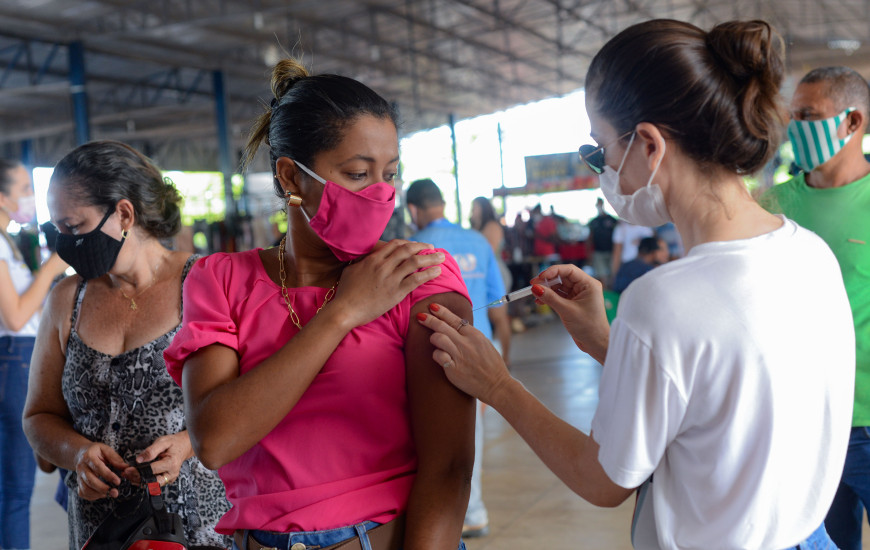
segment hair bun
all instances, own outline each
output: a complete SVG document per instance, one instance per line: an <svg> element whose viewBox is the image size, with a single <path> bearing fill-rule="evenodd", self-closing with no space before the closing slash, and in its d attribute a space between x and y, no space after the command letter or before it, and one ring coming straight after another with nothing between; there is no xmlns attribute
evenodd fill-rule
<svg viewBox="0 0 870 550"><path fill-rule="evenodd" d="M723 68L739 81L745 80L754 76L763 75L771 70L781 77L783 70L784 45L781 37L767 22L759 20L750 21L730 21L717 25L706 34L706 43L708 48Z"/></svg>
<svg viewBox="0 0 870 550"><path fill-rule="evenodd" d="M778 123L784 121L785 113L779 93L784 73L784 43L780 35L764 20L726 22L715 26L706 36L705 42L716 63L736 85L735 95L743 124L752 136L762 139L769 139L779 134ZM770 120L778 121L771 126Z"/></svg>
<svg viewBox="0 0 870 550"><path fill-rule="evenodd" d="M300 63L294 59L287 58L278 62L273 69L271 81L271 88L275 98L271 103L272 110L279 104L282 97L299 81L309 76L308 70Z"/></svg>

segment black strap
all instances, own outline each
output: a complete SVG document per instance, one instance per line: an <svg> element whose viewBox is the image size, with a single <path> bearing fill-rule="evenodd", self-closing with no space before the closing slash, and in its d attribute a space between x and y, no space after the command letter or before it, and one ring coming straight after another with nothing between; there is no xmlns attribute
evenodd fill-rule
<svg viewBox="0 0 870 550"><path fill-rule="evenodd" d="M142 463L135 465L145 486L146 492L151 503L152 507L155 511L162 511L164 508L164 503L161 488L157 479L151 467L151 463Z"/></svg>

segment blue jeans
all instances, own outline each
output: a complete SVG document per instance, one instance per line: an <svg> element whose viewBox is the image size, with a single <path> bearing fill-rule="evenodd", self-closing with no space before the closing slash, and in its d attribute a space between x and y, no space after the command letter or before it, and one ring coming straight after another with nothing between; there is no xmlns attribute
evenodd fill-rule
<svg viewBox="0 0 870 550"><path fill-rule="evenodd" d="M846 460L841 480L833 502L825 520L825 525L833 540L841 550L861 550L863 509L870 509L870 427L852 427Z"/></svg>
<svg viewBox="0 0 870 550"><path fill-rule="evenodd" d="M26 395L30 363L35 337L1 336L0 341L0 450L0 535L0 548L7 550L30 549L30 503L35 481L36 467L35 456L22 430L22 416Z"/></svg>
<svg viewBox="0 0 870 550"><path fill-rule="evenodd" d="M359 537L363 550L373 550L366 532L381 524L368 521L356 525L328 530L285 533L276 533L268 531L256 530L246 531L246 538L249 533L259 542L264 545L277 548L279 550L290 550L293 545L300 543L312 547L326 547L352 538ZM249 550L245 548L239 548L234 540L232 550ZM464 543L460 542L458 550L466 550Z"/></svg>
<svg viewBox="0 0 870 550"><path fill-rule="evenodd" d="M790 547L785 550L838 550L837 546L834 543L829 536L825 528L824 522L820 527L815 530L809 537L794 547Z"/></svg>

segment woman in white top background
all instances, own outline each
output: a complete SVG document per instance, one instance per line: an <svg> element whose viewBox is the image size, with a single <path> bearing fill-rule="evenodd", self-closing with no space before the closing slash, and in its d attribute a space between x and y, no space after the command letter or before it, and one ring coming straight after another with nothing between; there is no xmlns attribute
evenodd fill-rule
<svg viewBox="0 0 870 550"><path fill-rule="evenodd" d="M742 178L763 168L779 146L786 116L779 93L784 71L782 38L764 21L733 21L706 30L674 20L651 20L631 26L612 38L593 59L586 80L586 105L596 146L581 147L582 157L599 176L603 193L622 219L652 228L673 221L688 252L684 257L661 266L638 279L622 294L612 327L607 322L600 283L574 266L552 266L532 282L561 277L562 284L551 289L537 284L532 292L557 313L579 348L603 364L597 407L588 436L555 416L510 375L486 339L442 305L420 320L433 331L434 356L454 385L492 405L515 428L551 470L584 499L601 506L617 506L639 489L632 539L636 549L752 549L835 548L822 524L839 482L849 436L854 379L854 328L838 262L826 244L816 235L781 216L770 215L753 200Z"/></svg>
<svg viewBox="0 0 870 550"><path fill-rule="evenodd" d="M19 163L0 159L0 258L0 451L0 549L30 549L30 501L35 481L36 465L34 454L22 430L22 412L26 395L30 361L39 318L39 311L53 280L68 267L55 253L33 274L25 264L20 251L6 230L11 221L22 223L32 222L36 214L31 177L27 169Z"/></svg>

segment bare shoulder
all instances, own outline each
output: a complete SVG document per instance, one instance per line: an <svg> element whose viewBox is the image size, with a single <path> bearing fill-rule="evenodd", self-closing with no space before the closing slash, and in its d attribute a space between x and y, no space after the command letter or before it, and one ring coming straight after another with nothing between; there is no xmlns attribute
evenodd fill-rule
<svg viewBox="0 0 870 550"><path fill-rule="evenodd" d="M171 251L169 257L169 263L171 267L171 273L173 273L173 277L181 274L188 260L193 254L187 251Z"/></svg>
<svg viewBox="0 0 870 550"><path fill-rule="evenodd" d="M77 275L65 277L55 284L48 296L44 312L52 315L58 312L62 314L68 314L72 312L73 304L75 297L75 293L82 279Z"/></svg>
<svg viewBox="0 0 870 550"><path fill-rule="evenodd" d="M46 323L55 328L62 334L66 334L68 331L76 295L76 291L82 279L77 275L65 277L61 280L53 287L48 296L43 311L41 323Z"/></svg>

